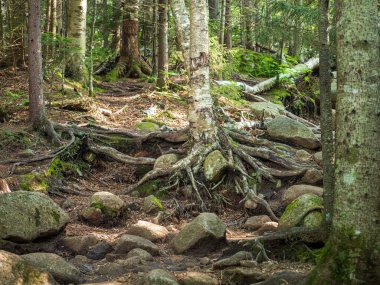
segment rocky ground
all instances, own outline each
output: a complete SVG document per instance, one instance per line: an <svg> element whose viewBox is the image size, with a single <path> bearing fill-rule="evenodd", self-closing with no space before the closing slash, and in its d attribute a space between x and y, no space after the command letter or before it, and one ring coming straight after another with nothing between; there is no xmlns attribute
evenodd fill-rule
<svg viewBox="0 0 380 285"><path fill-rule="evenodd" d="M252 129L252 133L268 135L278 140L292 143L295 148L287 149L296 162L312 165L304 174L286 179L282 185L262 185L259 191L280 221L276 221L263 206L238 196L233 191L224 188L225 200L213 208L211 213L200 213L195 199L182 188L175 192L164 191L155 197L157 187L153 184L127 195L121 193L141 177L143 169L97 156L89 156L84 159L91 168L70 166L59 173L51 173L52 159L31 163L0 163L0 235L0 284L76 284L200 284L298 284L311 269L312 247L318 247L319 238L307 236L297 237L291 240L267 238L279 232L302 225L310 228L320 225L323 188L319 188L322 177L319 138L308 127L291 119L280 116L281 110L268 104L258 104L253 113L267 112L274 119L265 131ZM142 133L168 128L186 128L186 114L185 93L157 93L149 84L139 81L122 81L115 84L105 83L99 85L102 89L94 100L99 108L93 109L91 104L76 106L54 94L48 94L49 105L48 114L53 121L63 124L70 122L85 127L94 124L120 129L132 129ZM0 161L12 159L41 157L51 152L53 148L45 139L29 130L26 109L19 109L10 119L0 125ZM160 156L160 146L155 144L132 152L134 156ZM166 155L157 160L155 167L168 167L176 157ZM264 237L259 243L257 237Z"/></svg>

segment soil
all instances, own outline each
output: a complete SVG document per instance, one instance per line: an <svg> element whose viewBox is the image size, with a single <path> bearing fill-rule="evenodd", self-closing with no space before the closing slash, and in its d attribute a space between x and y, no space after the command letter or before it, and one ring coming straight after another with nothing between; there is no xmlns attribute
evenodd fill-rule
<svg viewBox="0 0 380 285"><path fill-rule="evenodd" d="M90 169L84 170L79 174L72 173L63 177L59 182L69 188L77 191L81 195L66 193L51 187L50 197L70 214L71 221L59 236L28 244L5 248L19 254L40 250L53 252L70 260L75 257L60 245L59 241L65 236L74 236L93 235L99 239L111 243L127 231L128 227L139 220L154 221L156 215L147 214L142 210L143 198L120 194L129 186L136 182L140 176L133 165L127 165L106 159L97 158ZM149 112L154 112L157 118L165 123L167 128L177 129L187 127L186 91L174 93L159 93L154 89L154 85L141 80L124 79L113 83L102 82L97 85L101 89L92 100L101 108L108 111L102 114L90 112L80 112L49 106L49 102L63 100L63 96L56 92L50 92L46 95L48 117L53 121L63 124L72 123L78 125L96 124L113 129L137 131L135 125L143 120ZM95 270L86 273L85 283L110 281L106 284L137 284L146 271L157 268L167 269L178 275L187 271L197 271L211 273L222 281L223 271L213 270L211 265L201 265L200 258L206 256L213 261L241 250L247 250L244 240L254 237L254 233L241 227L244 220L254 214L266 214L264 209L245 210L240 197L231 197L231 206L226 205L216 213L227 226L227 244L218 250L210 253L203 254L191 252L185 255L175 255L170 245L170 239L158 243L163 253L152 261L125 272L119 276L97 275ZM18 158L26 148L31 149L36 157L49 153L55 149L43 136L32 131L28 123L27 107L23 105L27 93L26 74L22 70L15 73L2 71L0 82L0 105L11 106L6 122L0 123L0 160ZM116 225L91 226L79 218L79 212L89 204L89 196L98 191L107 191L118 195L127 203L127 209ZM296 255L283 241L266 244L270 261L258 264L257 268L268 276L281 271L307 272L313 267L311 263L297 261ZM196 201L177 193L170 193L162 202L167 213L160 224L175 232L200 213L191 207ZM25 172L35 170L42 171L47 168L51 160L20 166ZM0 179L8 178L14 170L10 164L0 164ZM9 94L5 94L5 90L24 93L21 97L10 100ZM178 204L189 210L179 215ZM106 261L90 261L93 267ZM142 149L140 155L152 154L146 149ZM10 180L9 185L11 189L15 187ZM66 89L75 90L69 84ZM153 155L157 156L156 150ZM152 149L157 149L154 145Z"/></svg>

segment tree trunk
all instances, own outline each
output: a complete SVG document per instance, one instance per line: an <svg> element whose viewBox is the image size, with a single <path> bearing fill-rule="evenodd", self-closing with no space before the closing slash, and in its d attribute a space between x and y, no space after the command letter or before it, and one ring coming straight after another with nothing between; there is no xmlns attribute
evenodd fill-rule
<svg viewBox="0 0 380 285"><path fill-rule="evenodd" d="M31 123L34 129L40 129L44 123L45 117L44 109L43 90L42 65L41 40L40 11L40 0L28 0L29 8L28 31L29 54L28 56L29 88L29 114Z"/></svg>
<svg viewBox="0 0 380 285"><path fill-rule="evenodd" d="M167 12L168 0L159 0L159 5L158 9L159 19L158 43L158 71L157 86L160 90L165 88L167 75L168 71L168 17Z"/></svg>
<svg viewBox="0 0 380 285"><path fill-rule="evenodd" d="M63 0L57 0L57 30L57 34L61 36L63 35Z"/></svg>
<svg viewBox="0 0 380 285"><path fill-rule="evenodd" d="M89 46L90 50L90 54L89 73L89 96L93 96L94 95L93 84L93 56L94 40L95 28L97 8L96 4L96 0L92 0L92 17L91 21L90 40Z"/></svg>
<svg viewBox="0 0 380 285"><path fill-rule="evenodd" d="M3 20L3 2L4 1L0 0L0 53L2 52L4 41L4 37Z"/></svg>
<svg viewBox="0 0 380 285"><path fill-rule="evenodd" d="M103 24L103 30L102 32L103 40L102 44L103 48L107 48L109 44L108 37L109 39L109 25L108 21L105 21ZM103 0L103 4L102 2L103 8L103 17L106 19L110 18L107 0Z"/></svg>
<svg viewBox="0 0 380 285"><path fill-rule="evenodd" d="M120 51L121 45L121 18L122 14L121 11L122 9L121 0L116 0L114 1L113 14L113 18L114 18L116 22L116 26L114 30L113 29L111 48L112 50L117 52Z"/></svg>
<svg viewBox="0 0 380 285"><path fill-rule="evenodd" d="M87 76L87 71L85 66L86 40L86 24L87 4L87 0L69 0L68 23L68 27L67 36L72 39L71 46L76 49L69 53L68 63L66 66L66 75L80 82L85 83Z"/></svg>
<svg viewBox="0 0 380 285"><path fill-rule="evenodd" d="M225 0L225 19L224 38L224 44L227 48L229 51L232 47L232 8L231 10L232 1L230 0Z"/></svg>
<svg viewBox="0 0 380 285"><path fill-rule="evenodd" d="M46 3L46 8L45 23L44 32L47 33L50 31L50 27L51 13L51 1L53 0L47 0Z"/></svg>
<svg viewBox="0 0 380 285"><path fill-rule="evenodd" d="M334 186L334 173L335 169L334 160L334 148L333 129L332 112L331 89L331 73L329 57L329 0L319 0L319 32L320 54L319 58L320 66L319 70L320 78L320 97L321 119L321 131L323 163L323 168L324 208L324 213L327 231L328 233L332 221Z"/></svg>
<svg viewBox="0 0 380 285"><path fill-rule="evenodd" d="M308 284L377 284L380 279L380 213L379 209L380 201L380 142L380 117L379 113L380 99L380 42L378 30L377 0L365 0L351 1L337 0L336 5L337 61L338 82L336 146L336 177L332 231L328 242L320 259L320 263L309 277Z"/></svg>
<svg viewBox="0 0 380 285"><path fill-rule="evenodd" d="M225 26L225 22L226 16L225 18L226 6L226 0L220 0L222 1L221 6L221 11L220 16L221 14L220 21L220 26L219 43L222 45L224 45L224 40Z"/></svg>
<svg viewBox="0 0 380 285"><path fill-rule="evenodd" d="M151 73L150 67L142 59L140 55L138 40L138 26L139 4L139 0L126 0L124 9L123 18L122 41L122 46L120 54L120 61L122 65L122 70L119 70L119 75L125 74L129 77L133 77L138 78Z"/></svg>
<svg viewBox="0 0 380 285"><path fill-rule="evenodd" d="M50 30L49 30L52 35L53 40L55 40L57 28L57 0L51 0L51 6L50 25ZM51 56L54 56L55 49L54 42L51 48Z"/></svg>
<svg viewBox="0 0 380 285"><path fill-rule="evenodd" d="M190 22L189 17L184 0L170 0L170 3L176 31L176 34L184 60L184 65L187 72L189 68L190 50Z"/></svg>
<svg viewBox="0 0 380 285"><path fill-rule="evenodd" d="M190 80L189 119L191 135L195 142L201 142L206 144L213 143L217 140L217 130L216 123L213 111L213 101L210 93L209 70L209 46L208 19L207 0L190 0L190 7L190 67L191 75Z"/></svg>
<svg viewBox="0 0 380 285"><path fill-rule="evenodd" d="M219 20L220 10L220 0L210 0L208 1L209 5L209 15L210 21L215 21Z"/></svg>

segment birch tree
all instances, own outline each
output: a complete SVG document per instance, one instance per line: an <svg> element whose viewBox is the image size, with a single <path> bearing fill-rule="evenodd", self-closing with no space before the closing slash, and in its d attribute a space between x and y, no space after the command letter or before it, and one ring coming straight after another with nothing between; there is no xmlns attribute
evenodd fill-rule
<svg viewBox="0 0 380 285"><path fill-rule="evenodd" d="M380 115L379 111L380 101L380 43L378 29L377 0L346 1L340 0L336 2L337 64L338 80L336 149L336 174L334 206L331 234L320 259L320 263L309 277L307 284L377 284L380 279L380 213L379 209L380 201L380 170Z"/></svg>

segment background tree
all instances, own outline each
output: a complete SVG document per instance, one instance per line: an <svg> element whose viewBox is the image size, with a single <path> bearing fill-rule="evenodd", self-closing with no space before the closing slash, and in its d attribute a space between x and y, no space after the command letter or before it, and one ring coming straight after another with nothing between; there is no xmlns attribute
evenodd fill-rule
<svg viewBox="0 0 380 285"><path fill-rule="evenodd" d="M377 0L348 1L338 0L336 4L337 61L338 81L337 114L336 147L336 177L333 221L331 234L320 259L320 263L308 279L308 284L377 284L380 279L380 243L379 239L380 227L380 194L379 190L380 180L379 170L380 166L380 133L379 129L380 119L379 113L380 99L380 43L378 29Z"/></svg>
<svg viewBox="0 0 380 285"><path fill-rule="evenodd" d="M160 89L166 88L165 87L167 79L168 69L168 9L167 11L168 4L168 0L159 0L158 15L159 13L158 34L158 72L157 87Z"/></svg>

